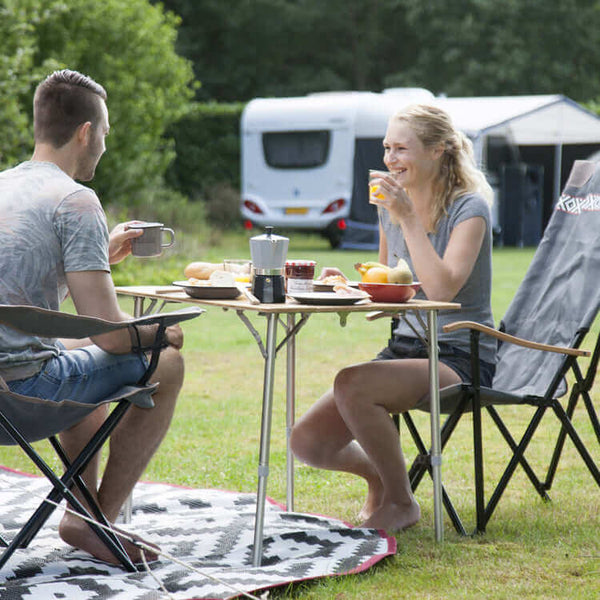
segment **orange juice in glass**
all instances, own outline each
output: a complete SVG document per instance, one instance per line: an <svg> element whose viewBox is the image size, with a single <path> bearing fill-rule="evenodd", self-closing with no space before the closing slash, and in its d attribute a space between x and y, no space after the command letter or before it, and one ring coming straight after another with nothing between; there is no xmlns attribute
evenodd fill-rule
<svg viewBox="0 0 600 600"><path fill-rule="evenodd" d="M251 261L246 259L224 259L223 264L224 270L232 273L236 282L243 283L250 283L251 279Z"/></svg>
<svg viewBox="0 0 600 600"><path fill-rule="evenodd" d="M378 177L382 172L377 170L369 170L369 200L371 203L371 199L384 199L385 197L383 193L379 192L379 185L371 185L371 180Z"/></svg>

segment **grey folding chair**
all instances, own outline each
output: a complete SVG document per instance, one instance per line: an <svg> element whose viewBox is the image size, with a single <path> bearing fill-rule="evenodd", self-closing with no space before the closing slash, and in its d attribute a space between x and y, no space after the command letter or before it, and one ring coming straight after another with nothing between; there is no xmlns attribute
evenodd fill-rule
<svg viewBox="0 0 600 600"><path fill-rule="evenodd" d="M5 381L0 376L0 445L19 445L52 485L52 489L26 523L13 537L10 543L0 537L0 546L6 547L0 556L0 569L18 548L26 548L62 500L66 499L76 511L92 521L90 527L127 571L137 570L120 543L80 476L92 458L108 438L121 419L132 405L149 409L154 406L151 396L158 386L148 382L157 365L160 352L164 345L164 334L166 327L198 316L204 311L194 307L121 322L111 322L96 318L80 316L28 306L0 305L0 323L28 334L49 338L81 339L125 328L135 328L145 325L159 324L151 347L139 349L151 353L148 369L140 381L122 388L108 398L99 398L95 405L79 403L76 398L56 402L21 395L10 391ZM107 403L116 403L106 420L83 450L73 461L69 461L56 436L61 431L76 423L99 406ZM30 444L43 439L49 440L65 467L63 475L58 475ZM16 412L22 412L23 402L28 405L31 418L17 426ZM75 484L93 510L91 515L71 491ZM60 415L60 430L48 428L48 423L57 423L56 414Z"/></svg>
<svg viewBox="0 0 600 600"><path fill-rule="evenodd" d="M454 323L447 330L465 328L471 329L472 382L449 387L441 391L441 402L450 413L442 429L442 448L446 445L464 412L473 411L474 460L475 476L476 532L483 532L517 467L522 467L539 495L546 501L567 436L572 442L600 488L600 470L574 424L573 417L578 401L583 400L599 445L600 431L598 416L589 393L596 373L600 343L599 335L585 376L579 360L590 353L580 348L596 319L600 306L600 168L598 163L577 160L527 272L497 331L474 323ZM484 489L484 445L481 428L481 410L483 406L511 449L511 457L486 504ZM560 431L546 475L541 480L527 460L526 451L544 416L550 409L560 421ZM480 385L478 367L478 341L481 334L491 335L498 340L498 360L491 389ZM527 405L536 408L523 435L517 441L501 417L499 409L500 405ZM420 452L409 471L414 490L430 467L429 454L410 415L406 414L404 418ZM457 532L466 533L448 496L444 492L444 503ZM566 410L559 399L567 393L567 376L573 383Z"/></svg>

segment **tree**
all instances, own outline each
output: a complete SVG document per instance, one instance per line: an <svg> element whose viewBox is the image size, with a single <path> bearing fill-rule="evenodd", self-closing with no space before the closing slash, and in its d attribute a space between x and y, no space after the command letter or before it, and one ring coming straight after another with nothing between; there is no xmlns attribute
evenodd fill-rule
<svg viewBox="0 0 600 600"><path fill-rule="evenodd" d="M452 95L492 95L562 93L582 102L599 96L600 81L593 77L599 67L600 6L597 0L482 0L326 0L237 0L233 3L220 0L163 0L164 4L183 17L178 46L182 54L193 60L196 76L204 82L197 98L230 102L247 100L255 96L304 94L313 91L344 89L367 89L375 91L392 86L425 87L437 93Z"/></svg>
<svg viewBox="0 0 600 600"><path fill-rule="evenodd" d="M7 168L24 159L31 153L32 145L30 126L31 114L30 100L32 87L41 76L44 68L49 68L52 61L43 61L43 65L34 66L36 47L34 30L47 15L53 14L54 8L51 2L42 11L41 2L33 0L0 0L0 99L0 132L0 169Z"/></svg>
<svg viewBox="0 0 600 600"><path fill-rule="evenodd" d="M13 78L19 85L9 92L11 110L20 118L18 130L23 131L23 118L28 121L26 129L30 130L33 75L36 81L56 68L72 68L90 75L107 89L111 128L107 144L109 150L101 161L92 185L105 202L140 203L162 187L162 176L174 156L173 141L164 135L167 128L188 110L193 92L193 73L190 63L175 53L177 17L143 0L70 0L66 3L59 0L0 0L3 14L1 29L8 28L9 38L0 38L1 55L9 58L5 73L13 66Z"/></svg>
<svg viewBox="0 0 600 600"><path fill-rule="evenodd" d="M381 89L384 74L411 64L413 34L406 28L403 13L396 8L397 0L282 0L237 0L234 4L215 0L162 0L165 6L182 16L182 23L179 33L178 50L193 61L196 76L203 84L197 95L199 100L216 100L222 102L246 101L256 96L305 94L312 91L351 89ZM401 53L396 51L400 39L407 50Z"/></svg>
<svg viewBox="0 0 600 600"><path fill-rule="evenodd" d="M600 66L600 57L597 51L600 34L600 11L598 3L587 0L563 0L559 2L544 0L506 0L500 4L494 0L456 0L449 4L443 0L402 0L408 25L415 33L419 50L414 63L409 69L389 76L388 81L399 83L419 77L424 87L451 95L496 95L562 93L581 102L600 94L600 82L593 76Z"/></svg>

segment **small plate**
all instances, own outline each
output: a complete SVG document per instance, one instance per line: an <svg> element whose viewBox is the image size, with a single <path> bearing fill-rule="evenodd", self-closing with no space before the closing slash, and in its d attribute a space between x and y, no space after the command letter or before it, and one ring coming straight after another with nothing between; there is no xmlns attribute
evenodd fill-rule
<svg viewBox="0 0 600 600"><path fill-rule="evenodd" d="M308 292L304 293L296 293L289 296L301 304L322 305L351 305L363 300L367 300L370 298L365 295L360 295L352 296L337 294L333 292Z"/></svg>
<svg viewBox="0 0 600 600"><path fill-rule="evenodd" d="M185 281L177 281L172 284L183 289L190 297L198 299L234 299L241 295L240 289L235 286L196 285L192 285Z"/></svg>
<svg viewBox="0 0 600 600"><path fill-rule="evenodd" d="M313 292L332 292L335 284L331 284L323 283L317 280L313 280ZM345 285L358 289L358 281L345 281Z"/></svg>

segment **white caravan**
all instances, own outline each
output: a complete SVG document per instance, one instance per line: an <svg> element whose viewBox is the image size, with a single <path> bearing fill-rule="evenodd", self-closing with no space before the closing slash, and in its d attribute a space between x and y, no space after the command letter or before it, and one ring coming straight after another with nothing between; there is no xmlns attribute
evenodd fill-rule
<svg viewBox="0 0 600 600"><path fill-rule="evenodd" d="M501 165L519 162L519 145L543 145L555 147L554 165L546 165L543 177L554 179L553 197L559 197L561 172L571 165L561 165L562 144L585 144L600 143L600 119L561 95L466 98L437 97L423 88L394 88L381 92L330 92L310 94L304 97L258 98L247 103L241 119L241 215L247 224L290 229L296 228L323 232L335 247L353 231L356 244L352 247L360 247L361 227L366 230L367 246L372 246L377 221L375 208L368 203L367 192L368 169L384 168L382 142L389 117L398 110L411 103L430 103L441 107L451 115L456 126L472 139L478 163L487 173L493 187L498 187ZM497 204L494 215L495 226L500 220Z"/></svg>
<svg viewBox="0 0 600 600"><path fill-rule="evenodd" d="M382 167L382 141L389 116L407 103L431 101L433 94L423 89L404 89L397 93L347 92L328 92L293 98L257 98L248 103L243 112L241 123L241 215L246 221L258 226L272 225L276 227L314 230L324 232L335 247L338 243L350 217L352 205L358 207L357 193L366 212L374 211L366 199L366 173L368 169ZM371 148L363 163L359 165L363 145L375 146L375 163L369 161L373 153ZM372 214L367 220L373 222Z"/></svg>

